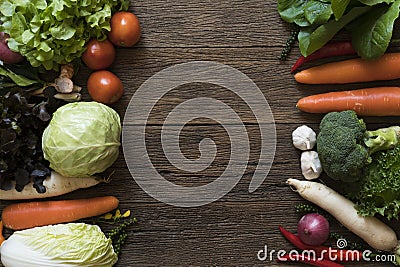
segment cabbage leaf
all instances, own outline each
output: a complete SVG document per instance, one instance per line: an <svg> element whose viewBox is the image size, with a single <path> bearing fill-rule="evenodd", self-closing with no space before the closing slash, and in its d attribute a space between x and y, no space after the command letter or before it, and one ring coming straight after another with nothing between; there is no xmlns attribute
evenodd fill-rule
<svg viewBox="0 0 400 267"><path fill-rule="evenodd" d="M42 136L42 147L45 159L49 161L52 169L64 176L69 177L87 177L104 171L113 164L119 155L121 128L120 118L117 112L111 108L103 104L96 102L75 102L63 106L57 109Z"/></svg>
<svg viewBox="0 0 400 267"><path fill-rule="evenodd" d="M97 225L91 225L83 223L67 223L33 228L15 232L1 245L1 262L6 267L69 267L75 266L96 267L111 267L117 262L118 257L113 248L111 239L107 238Z"/></svg>

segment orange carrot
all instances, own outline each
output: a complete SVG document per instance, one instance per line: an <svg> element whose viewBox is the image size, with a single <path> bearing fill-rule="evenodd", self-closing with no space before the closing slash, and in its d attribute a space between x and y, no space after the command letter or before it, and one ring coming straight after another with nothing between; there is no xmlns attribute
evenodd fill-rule
<svg viewBox="0 0 400 267"><path fill-rule="evenodd" d="M313 95L303 98L298 101L297 106L301 111L312 113L326 113L335 111L354 110L359 116L400 116L400 87L378 87L374 88L370 88L354 90L332 92Z"/></svg>
<svg viewBox="0 0 400 267"><path fill-rule="evenodd" d="M297 82L308 84L339 84L361 82L365 82L381 80L391 80L400 78L400 53L388 53L375 60L370 60L370 61L359 58L329 63L307 69L299 72L294 76Z"/></svg>
<svg viewBox="0 0 400 267"><path fill-rule="evenodd" d="M4 208L2 214L2 220L5 227L15 230L19 230L41 226L61 223L72 222L84 218L101 215L117 208L119 203L118 199L112 196L103 196L105 197L100 197L85 199L51 201L38 201L12 204Z"/></svg>

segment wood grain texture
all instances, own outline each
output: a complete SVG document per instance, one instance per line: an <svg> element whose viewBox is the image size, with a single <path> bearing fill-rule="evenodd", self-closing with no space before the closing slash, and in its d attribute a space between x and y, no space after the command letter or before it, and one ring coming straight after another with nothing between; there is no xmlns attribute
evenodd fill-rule
<svg viewBox="0 0 400 267"><path fill-rule="evenodd" d="M273 29L277 32L279 32L283 23L278 18L275 2L260 1L254 0L244 2L239 0L227 1L201 1L189 0L167 1L158 0L154 1L138 1L132 2L131 10L137 14L143 26L143 37L139 45L142 47L181 47L185 48L192 47L249 47L271 45L276 45L286 42L278 36L272 34L266 35L266 33Z"/></svg>
<svg viewBox="0 0 400 267"><path fill-rule="evenodd" d="M198 118L187 123L179 135L179 146L183 155L192 160L200 157L199 144L205 138L211 138L217 146L216 158L209 167L196 173L185 172L171 164L163 152L161 140L162 127L177 128L184 115L175 122L164 125L165 119L176 106L196 97L207 97L219 100L230 106L238 115L247 132L250 149L248 161L235 163L245 166L245 173L235 187L218 201L201 207L181 208L166 205L149 196L135 182L127 167L121 147L121 155L111 169L114 173L109 183L71 193L55 199L79 198L112 194L119 198L122 211L130 208L140 223L130 228L128 241L124 246L117 267L128 266L297 266L286 264L278 264L273 260L259 261L256 253L267 245L269 250L294 249L279 233L277 225L282 225L295 232L299 216L294 209L295 204L306 203L285 184L286 178L302 178L299 164L300 152L292 147L291 132L301 124L307 124L317 131L319 122L322 116L302 113L295 106L298 98L319 92L358 88L377 85L397 85L399 81L347 85L309 86L297 84L289 71L299 53L296 47L286 62L280 62L278 58L291 28L279 18L276 9L276 1L268 0L224 0L216 1L174 0L140 0L131 2L130 10L139 17L144 32L138 45L132 48L118 48L116 61L110 69L124 81L125 93L121 100L113 106L125 121L127 127L135 125L135 114L126 114L127 106L137 90L146 80L161 71L176 64L198 61L211 61L228 65L247 75L259 88L271 108L276 128L276 153L268 176L258 190L249 194L249 185L259 161L262 141L271 142L267 137L261 138L259 123L270 123L264 118L256 119L249 106L239 97L225 88L208 84L190 83L171 90L156 103L147 120L146 135L147 151L155 168L165 179L178 185L190 187L204 185L218 178L229 162L232 145L223 124L208 118ZM388 125L400 122L399 118L365 118L371 128ZM90 71L83 66L75 82L84 87L85 99L89 99L85 91L86 81ZM333 221L332 229L354 242L358 239ZM391 264L369 262L360 264L354 263L345 266L390 266ZM398 232L400 231L398 222L388 222ZM324 181L330 185L339 186L323 176ZM124 140L129 143L135 140L135 134ZM0 203L0 209L11 202L5 201ZM104 225L104 231L110 230L110 226ZM204 106L204 112L211 107ZM143 171L140 165L136 171ZM178 72L175 78L180 79Z"/></svg>

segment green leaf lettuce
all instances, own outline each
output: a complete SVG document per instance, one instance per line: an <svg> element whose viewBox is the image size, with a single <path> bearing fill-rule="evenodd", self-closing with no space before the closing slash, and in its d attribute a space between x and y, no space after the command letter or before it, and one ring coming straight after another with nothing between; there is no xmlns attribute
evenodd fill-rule
<svg viewBox="0 0 400 267"><path fill-rule="evenodd" d="M400 214L400 146L396 146L395 148L390 150L377 152L372 155L372 163L366 168L363 180L361 182L349 196L354 199L357 205L356 207L361 215L372 216L379 214L389 219L398 219Z"/></svg>
<svg viewBox="0 0 400 267"><path fill-rule="evenodd" d="M110 29L110 20L113 13L119 10L126 10L129 4L127 0L3 0L0 4L0 19L3 23L0 27L0 31L7 32L10 36L8 44L11 50L18 52L25 56L32 66L37 67L43 67L47 70L54 69L58 69L59 65L68 63L80 57L84 50L86 42L92 38L105 39L107 33Z"/></svg>

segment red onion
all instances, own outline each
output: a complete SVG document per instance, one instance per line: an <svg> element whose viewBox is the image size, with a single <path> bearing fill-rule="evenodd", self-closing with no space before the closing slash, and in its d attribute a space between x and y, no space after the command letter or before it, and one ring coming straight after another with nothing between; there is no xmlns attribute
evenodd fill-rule
<svg viewBox="0 0 400 267"><path fill-rule="evenodd" d="M329 236L329 223L325 217L319 214L315 213L305 214L299 221L298 224L298 236L305 244L318 246L323 244L327 240Z"/></svg>
<svg viewBox="0 0 400 267"><path fill-rule="evenodd" d="M7 41L9 37L9 35L4 33L5 32L0 32L0 60L1 60L5 63L10 64L14 64L22 62L24 59L24 57L19 53L13 51L9 49L8 44L7 46Z"/></svg>

